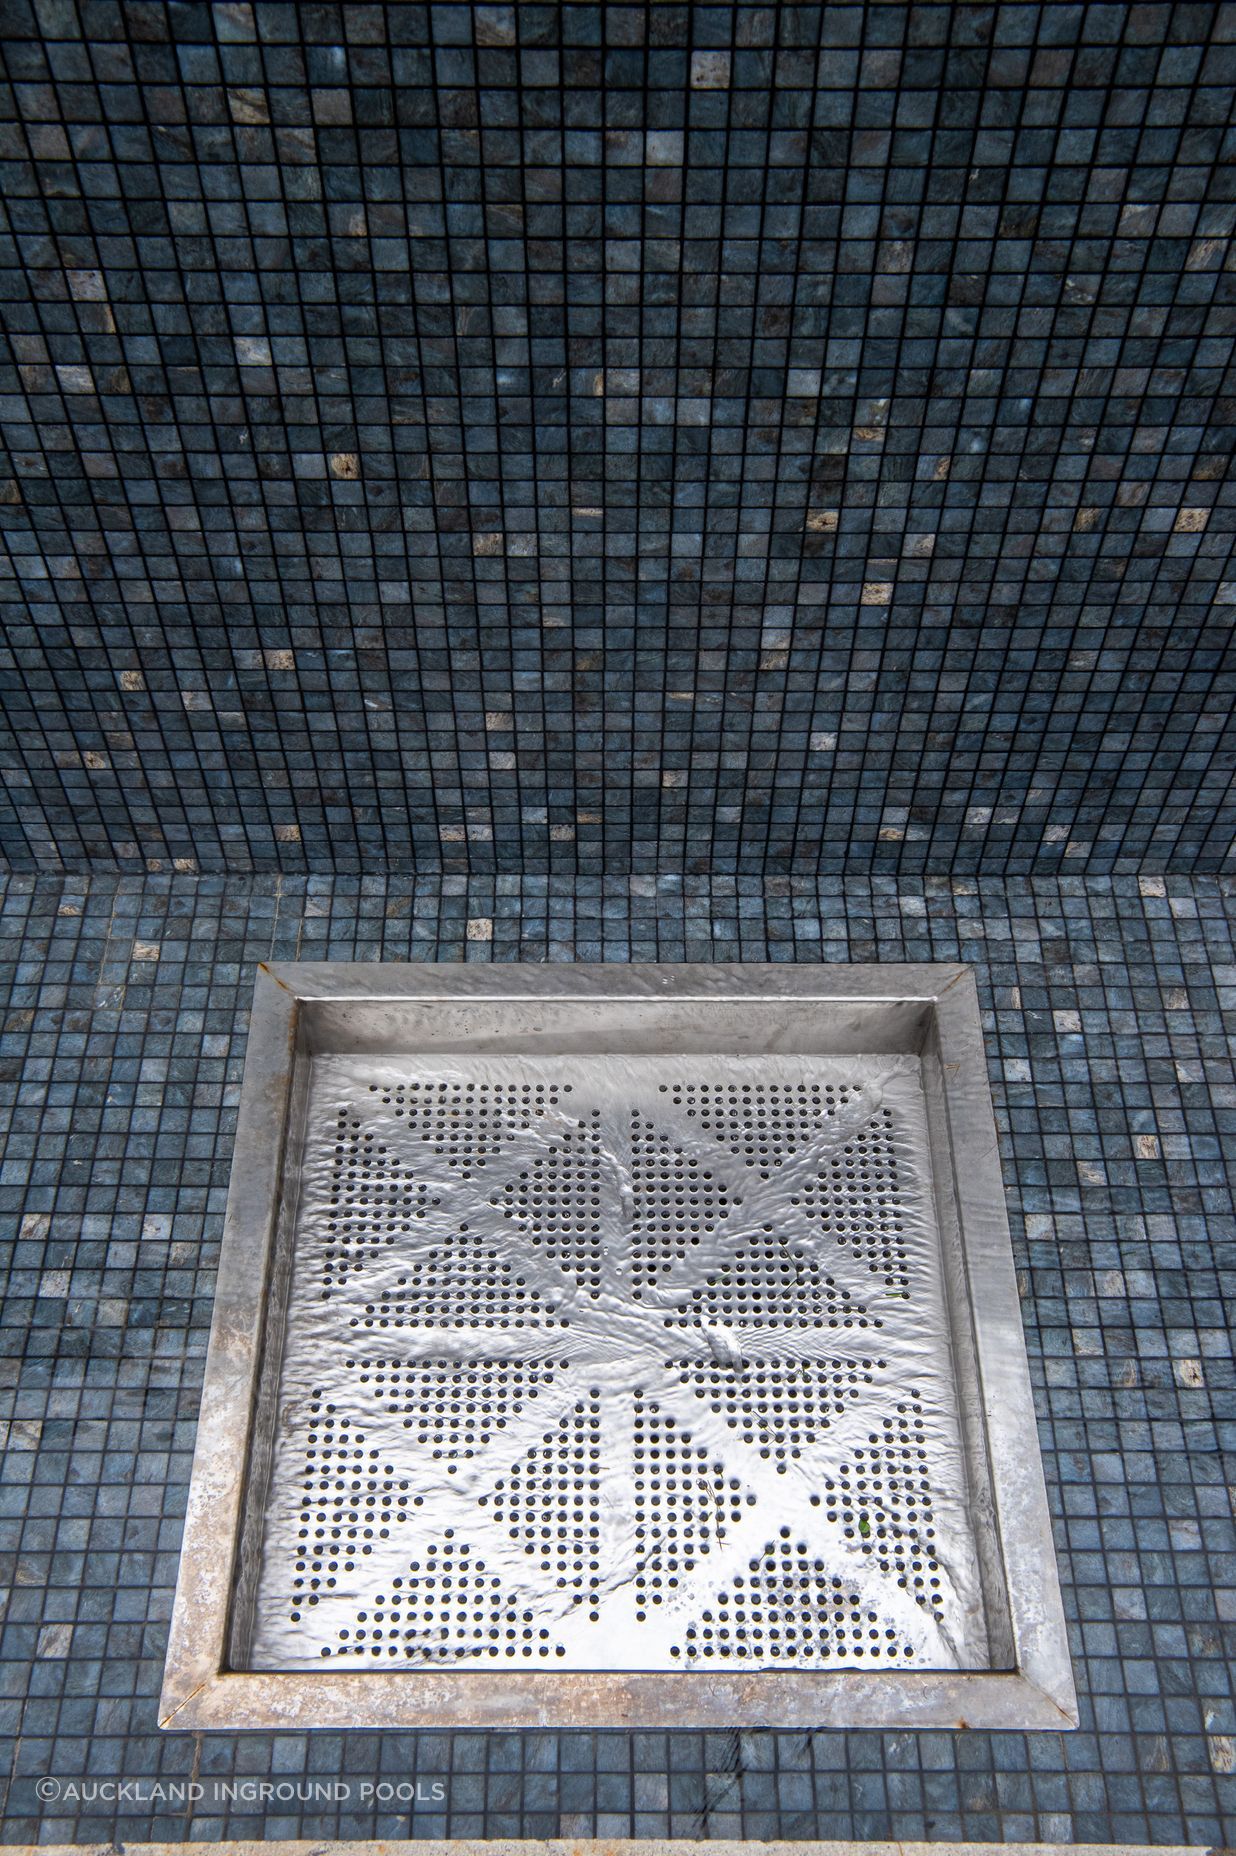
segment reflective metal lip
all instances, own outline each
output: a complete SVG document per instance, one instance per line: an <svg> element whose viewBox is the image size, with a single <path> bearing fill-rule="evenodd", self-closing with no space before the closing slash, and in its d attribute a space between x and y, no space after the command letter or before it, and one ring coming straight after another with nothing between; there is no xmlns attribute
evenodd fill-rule
<svg viewBox="0 0 1236 1856"><path fill-rule="evenodd" d="M1069 1728L1077 1715L1031 1398L973 976L965 966L362 966L302 964L259 970L160 1716L168 1729L567 1724Z"/></svg>

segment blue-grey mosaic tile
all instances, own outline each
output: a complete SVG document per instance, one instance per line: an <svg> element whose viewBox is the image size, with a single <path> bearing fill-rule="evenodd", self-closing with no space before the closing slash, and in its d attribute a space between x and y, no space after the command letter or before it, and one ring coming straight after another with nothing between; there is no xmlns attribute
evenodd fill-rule
<svg viewBox="0 0 1236 1856"><path fill-rule="evenodd" d="M0 5L0 844L17 870L613 873L1217 872L1231 866L1236 694L1232 359L1236 38L1228 5L324 5L5 0Z"/></svg>
<svg viewBox="0 0 1236 1856"><path fill-rule="evenodd" d="M1236 1428L1232 891L1236 691L1232 369L1236 27L1227 5L934 6L198 4L142 0L0 0L0 851L13 869L0 914L0 1428L0 1743L5 1841L365 1835L759 1836L1236 1843ZM160 1736L153 1716L193 1437L254 964L264 959L971 960L978 972L1083 1720L1076 1735L664 1734ZM234 1781L233 1797L116 1799L115 1781ZM79 1781L77 1797L35 1798L42 1772ZM412 1806L381 1798L379 1781L414 1784ZM310 1793L345 1776L369 1801Z"/></svg>
<svg viewBox="0 0 1236 1856"><path fill-rule="evenodd" d="M1236 1844L1236 1369L1236 1232L1230 1155L1236 1151L1236 1078L1228 1029L1236 978L1236 900L1226 877L840 877L257 877L112 875L8 878L0 918L0 1264L8 1287L0 1314L0 1573L10 1593L0 1639L0 1759L4 1841L441 1835L760 1837ZM616 959L969 960L979 985L1048 1486L1083 1718L1076 1734L697 1732L175 1735L157 1732L156 1707L211 1304L254 968L259 958L569 960L588 947ZM40 1801L34 1782L48 1773L77 1790Z"/></svg>

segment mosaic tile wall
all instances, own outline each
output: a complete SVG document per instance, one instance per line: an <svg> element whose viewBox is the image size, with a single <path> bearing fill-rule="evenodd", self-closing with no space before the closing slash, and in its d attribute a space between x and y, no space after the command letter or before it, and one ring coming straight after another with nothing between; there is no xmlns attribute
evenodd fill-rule
<svg viewBox="0 0 1236 1856"><path fill-rule="evenodd" d="M0 0L0 605L5 721L0 832L18 869L681 871L1220 871L1231 852L1236 689L1233 449L1236 8L1231 5L417 5Z"/></svg>
<svg viewBox="0 0 1236 1856"><path fill-rule="evenodd" d="M8 1446L0 1476L0 1569L10 1593L0 1646L0 1833L7 1842L244 1836L565 1835L1191 1842L1236 1847L1236 1375L1235 1064L1223 1017L1236 1003L1236 887L1230 878L1023 879L683 879L11 877L0 923L0 1231L11 1282L0 1325L0 1413ZM1081 1714L1076 1734L654 1733L159 1735L156 1708L217 1259L254 967L259 958L542 960L607 959L969 960L977 972ZM169 1785L189 1778L207 1788L198 1807L90 1800L91 1784ZM420 1783L423 1803L411 1810L358 1803L361 1783ZM293 1787L286 1802L218 1804L219 1779ZM336 1780L354 1787L347 1808L295 1801L294 1787ZM37 1779L83 1786L85 1800L37 1801Z"/></svg>

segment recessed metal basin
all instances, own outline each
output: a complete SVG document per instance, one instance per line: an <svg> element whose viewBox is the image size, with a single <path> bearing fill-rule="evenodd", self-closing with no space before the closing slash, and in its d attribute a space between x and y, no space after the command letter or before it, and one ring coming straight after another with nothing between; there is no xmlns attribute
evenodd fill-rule
<svg viewBox="0 0 1236 1856"><path fill-rule="evenodd" d="M972 974L962 966L305 966L264 967L259 975L161 1713L168 1727L766 1724L1067 1728L1076 1718Z"/></svg>

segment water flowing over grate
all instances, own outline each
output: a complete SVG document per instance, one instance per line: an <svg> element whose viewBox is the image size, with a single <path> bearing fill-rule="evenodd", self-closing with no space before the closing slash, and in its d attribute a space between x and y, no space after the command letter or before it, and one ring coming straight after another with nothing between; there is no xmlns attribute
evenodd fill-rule
<svg viewBox="0 0 1236 1856"><path fill-rule="evenodd" d="M986 1666L979 1568L972 1531L919 1060L916 1056L483 1056L450 1060L324 1052L311 1059L287 1311L248 1654L251 1670L510 1667L587 1671L712 1669L955 1670Z"/></svg>

